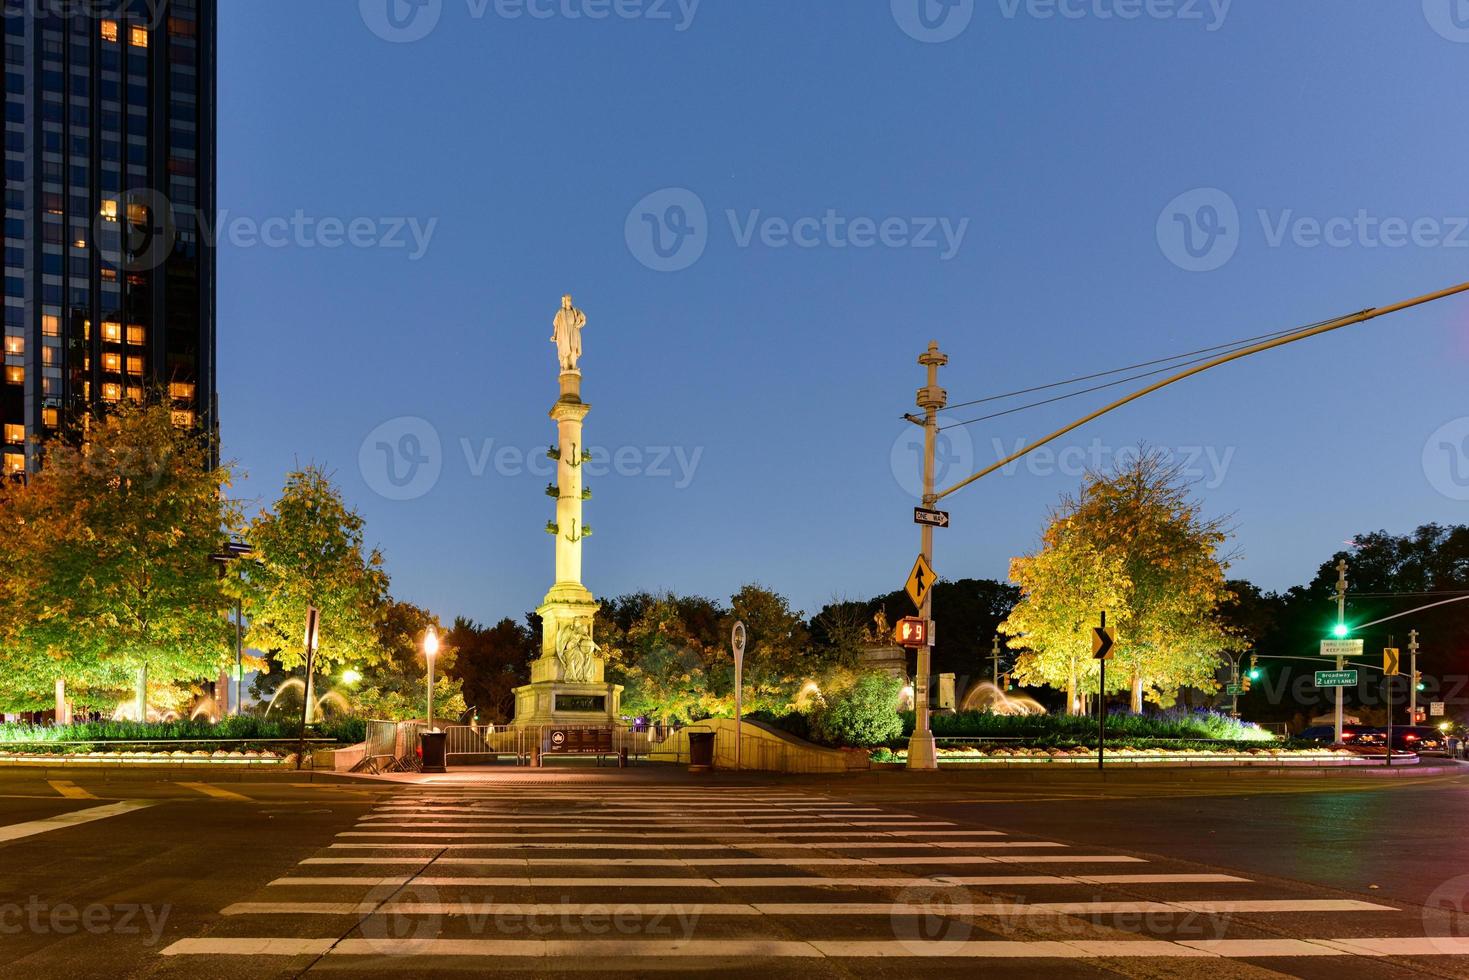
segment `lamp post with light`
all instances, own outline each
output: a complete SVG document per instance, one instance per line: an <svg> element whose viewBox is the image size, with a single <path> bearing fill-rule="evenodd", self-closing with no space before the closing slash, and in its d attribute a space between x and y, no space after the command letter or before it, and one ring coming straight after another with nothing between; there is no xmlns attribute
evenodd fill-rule
<svg viewBox="0 0 1469 980"><path fill-rule="evenodd" d="M439 650L439 639L435 628L431 625L426 632L424 640L424 646L427 668L427 730L434 731L433 710L434 670L434 659Z"/></svg>

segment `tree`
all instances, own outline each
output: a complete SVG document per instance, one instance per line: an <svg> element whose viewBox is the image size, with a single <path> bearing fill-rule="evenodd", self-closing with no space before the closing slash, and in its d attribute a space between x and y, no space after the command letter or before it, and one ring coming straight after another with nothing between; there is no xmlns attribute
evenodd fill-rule
<svg viewBox="0 0 1469 980"><path fill-rule="evenodd" d="M537 636L530 627L506 618L489 629L464 618L458 618L446 638L446 644L456 650L451 675L461 683L464 701L485 721L502 724L512 720L515 707L515 688L529 683L531 663L539 653Z"/></svg>
<svg viewBox="0 0 1469 980"><path fill-rule="evenodd" d="M1054 683L1057 676L1090 675L1095 666L1082 662L1090 653L1089 630L1105 610L1117 641L1116 669L1109 671L1109 689L1130 688L1132 711L1141 711L1144 697L1161 704L1172 704L1180 687L1218 688L1214 678L1220 653L1237 643L1218 618L1218 607L1231 597L1225 578L1227 563L1218 553L1229 537L1222 521L1205 519L1176 468L1159 452L1145 452L1110 475L1088 474L1077 497L1064 499L1045 532L1041 552L1012 561L1011 577L1021 585L1024 597L1003 627L1012 647L1022 649L1017 674ZM1069 697L1074 706L1074 683Z"/></svg>
<svg viewBox="0 0 1469 980"><path fill-rule="evenodd" d="M89 426L86 441L78 447L59 440L44 445L43 465L23 486L7 488L1 504L7 513L0 525L0 551L20 569L0 595L6 665L27 679L11 686L35 691L59 677L78 687L115 694L145 675L162 684L213 676L229 655L232 634L226 618L230 603L210 556L238 522L238 511L224 497L232 474L228 465L211 468L208 449L200 436L175 426L168 405L157 399L139 404L124 402Z"/></svg>
<svg viewBox="0 0 1469 980"><path fill-rule="evenodd" d="M386 656L379 631L386 611L388 582L380 552L364 550L362 517L348 508L326 473L313 466L289 473L281 496L272 510L262 512L251 524L247 534L256 554L248 581L250 617L247 644L268 652L285 670L303 666L304 634L308 606L321 610L317 662L323 671L335 666L351 666L362 671L379 663Z"/></svg>
<svg viewBox="0 0 1469 980"><path fill-rule="evenodd" d="M613 621L613 635L602 635L601 644L609 662L609 671L625 685L623 708L628 714L650 717L664 724L693 721L710 716L719 699L710 691L709 666L717 657L714 648L723 611L705 598L682 598L667 594L627 603L624 608L637 616L620 636Z"/></svg>
<svg viewBox="0 0 1469 980"><path fill-rule="evenodd" d="M759 585L749 584L732 597L731 610L721 625L721 641L714 648L719 664L720 690L728 704L721 705L720 714L734 715L733 676L733 655L727 641L735 620L744 622L747 632L747 644L744 659L744 688L742 705L745 712L768 711L778 714L789 713L806 680L822 678L842 650L813 648L802 614L791 609L786 598Z"/></svg>
<svg viewBox="0 0 1469 980"><path fill-rule="evenodd" d="M375 627L382 659L361 669L362 679L351 698L357 713L369 717L387 720L421 718L425 714L427 670L422 641L430 628L438 629L438 620L433 614L410 603L388 599ZM455 673L459 652L447 638L435 660L434 712L436 721L456 718L464 713L465 705Z"/></svg>
<svg viewBox="0 0 1469 980"><path fill-rule="evenodd" d="M886 744L902 736L903 724L897 709L902 680L882 674L869 673L860 676L850 687L824 695L816 704L810 716L810 731L814 740L823 744L846 747L868 747Z"/></svg>

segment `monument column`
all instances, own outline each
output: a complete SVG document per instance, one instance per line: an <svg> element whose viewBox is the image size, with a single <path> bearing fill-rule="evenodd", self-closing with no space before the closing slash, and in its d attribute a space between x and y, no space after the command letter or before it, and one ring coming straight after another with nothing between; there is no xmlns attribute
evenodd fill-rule
<svg viewBox="0 0 1469 980"><path fill-rule="evenodd" d="M582 581L584 540L592 534L583 519L584 500L591 495L583 478L583 467L590 457L584 445L583 426L591 407L581 399L581 333L587 322L585 315L572 305L572 296L566 295L554 321L553 342L558 346L559 396L549 415L556 424L559 442L549 453L557 462L557 481L545 491L556 500L556 517L545 526L554 541L554 581L538 611L542 619L541 655L531 666L531 683L516 690L516 725L573 724L613 724L620 718L621 686L605 682L605 662L594 640L595 616L600 606Z"/></svg>

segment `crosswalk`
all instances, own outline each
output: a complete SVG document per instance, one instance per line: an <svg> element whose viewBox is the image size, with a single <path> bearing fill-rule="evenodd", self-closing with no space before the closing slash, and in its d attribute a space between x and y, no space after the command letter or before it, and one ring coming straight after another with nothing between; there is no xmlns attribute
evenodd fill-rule
<svg viewBox="0 0 1469 980"><path fill-rule="evenodd" d="M738 962L746 973L752 966L830 960L848 974L885 973L901 960L923 961L926 972L972 970L974 960L1077 961L1224 958L1266 964L1308 958L1469 956L1469 939L1430 934L1421 912L1292 886L956 824L891 808L766 787L511 786L415 787L386 800L258 892L228 906L211 934L177 940L161 954L193 970L212 958L273 964L299 973L324 960L362 974L444 966L547 970L588 968L631 974Z"/></svg>

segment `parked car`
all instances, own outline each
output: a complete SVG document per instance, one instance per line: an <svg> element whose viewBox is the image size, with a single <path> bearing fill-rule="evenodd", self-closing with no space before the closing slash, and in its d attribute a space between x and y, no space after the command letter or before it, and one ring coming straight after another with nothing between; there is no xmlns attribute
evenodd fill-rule
<svg viewBox="0 0 1469 980"><path fill-rule="evenodd" d="M1344 724L1342 731L1342 742L1346 747L1361 746L1383 746L1386 742L1385 730L1357 724ZM1296 737L1302 740L1313 741L1323 745L1330 745L1335 743L1335 728L1330 725L1317 725L1306 728Z"/></svg>
<svg viewBox="0 0 1469 980"><path fill-rule="evenodd" d="M1394 726L1392 730L1392 743L1394 751L1410 751L1426 755L1448 755L1448 740L1446 734L1433 726Z"/></svg>

